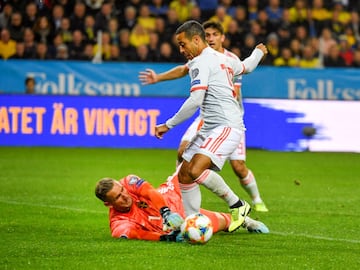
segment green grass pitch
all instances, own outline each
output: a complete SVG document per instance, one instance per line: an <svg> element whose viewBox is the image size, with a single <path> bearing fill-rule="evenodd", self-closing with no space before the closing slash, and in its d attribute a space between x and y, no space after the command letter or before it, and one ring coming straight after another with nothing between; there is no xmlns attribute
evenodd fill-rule
<svg viewBox="0 0 360 270"><path fill-rule="evenodd" d="M270 229L271 233L267 235L250 234L243 230L232 233L217 233L206 245L198 246L187 244L121 240L111 238L108 223L107 210L94 195L94 187L97 180L105 176L118 178L131 173L141 176L156 186L174 171L176 150L89 149L67 148L22 148L0 147L0 269L175 269L342 269L360 269L360 154L348 153L272 152L248 149L247 164L255 174L262 196L270 211L266 213L251 212L251 217L262 220ZM204 208L227 212L226 204L207 190L202 189ZM249 201L247 195L239 185L227 163L221 174L239 195Z"/></svg>

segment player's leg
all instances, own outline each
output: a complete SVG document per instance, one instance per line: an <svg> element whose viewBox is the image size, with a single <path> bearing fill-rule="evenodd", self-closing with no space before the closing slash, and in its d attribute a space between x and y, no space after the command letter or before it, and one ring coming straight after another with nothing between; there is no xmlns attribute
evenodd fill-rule
<svg viewBox="0 0 360 270"><path fill-rule="evenodd" d="M205 138L200 135L198 135L186 151L183 156L185 160L191 158L188 167L186 171L191 179L196 182L203 185L228 203L232 216L232 222L229 229L230 231L234 231L241 226L244 221L245 216L250 212L250 208L249 204L238 197L225 182L222 177L210 168L220 170L223 166L225 161L234 151L238 145L242 134L241 130L234 129L227 127L219 127L214 129L209 136ZM194 150L193 156L189 156L190 150Z"/></svg>
<svg viewBox="0 0 360 270"><path fill-rule="evenodd" d="M231 218L230 214L226 213L216 212L204 209L200 209L200 213L204 214L205 215L211 220L213 227L213 232L215 233L219 231L228 231L229 226L231 222ZM269 233L269 229L268 228L264 223L250 218L250 217L246 216L244 224L242 225L248 232L253 233Z"/></svg>
<svg viewBox="0 0 360 270"><path fill-rule="evenodd" d="M247 168L245 160L246 158L245 133L242 138L240 143L235 151L231 154L230 159L230 163L235 174L238 178L241 185L248 194L251 197L254 209L261 212L267 212L268 210L260 195L255 176L251 170Z"/></svg>

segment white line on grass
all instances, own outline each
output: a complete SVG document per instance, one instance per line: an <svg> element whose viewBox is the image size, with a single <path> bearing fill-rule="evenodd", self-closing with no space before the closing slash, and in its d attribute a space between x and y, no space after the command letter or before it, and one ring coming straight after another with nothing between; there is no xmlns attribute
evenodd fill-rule
<svg viewBox="0 0 360 270"><path fill-rule="evenodd" d="M57 205L53 205L37 203L22 202L0 199L0 202L3 203L17 205L24 205L28 206L41 207L59 209L72 211L81 212L94 213L99 214L103 214L107 212L86 209L82 209L69 207Z"/></svg>
<svg viewBox="0 0 360 270"><path fill-rule="evenodd" d="M2 199L0 199L1 203L17 205L24 205L37 207L41 207L59 209L71 211L82 212L90 213L103 214L107 212L93 210L74 208L63 206L34 203L24 202L13 201ZM284 236L288 236L303 237L312 239L316 239L330 241L334 241L352 243L360 243L360 240L353 239L349 239L335 238L321 236L305 234L301 234L291 233L281 232L271 231L270 233L272 234Z"/></svg>
<svg viewBox="0 0 360 270"><path fill-rule="evenodd" d="M353 239L349 239L335 238L321 236L305 234L290 233L282 232L270 231L271 234L279 235L284 236L289 236L304 237L314 239L324 240L331 241L347 242L352 243L360 243L360 240Z"/></svg>

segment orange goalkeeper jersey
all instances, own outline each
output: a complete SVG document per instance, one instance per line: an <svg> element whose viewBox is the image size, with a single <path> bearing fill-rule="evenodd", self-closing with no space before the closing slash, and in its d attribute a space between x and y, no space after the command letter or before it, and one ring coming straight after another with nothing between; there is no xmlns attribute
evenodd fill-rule
<svg viewBox="0 0 360 270"><path fill-rule="evenodd" d="M162 219L158 208L167 205L172 212L176 212L183 217L185 216L181 198L181 194L176 173L169 177L166 182L156 190L163 195L162 198L154 195L154 189L149 183L135 175L129 175L120 180L120 182L128 191L133 200L133 203L129 212L125 213L119 212L112 208L110 208L109 215L111 232L113 237L119 238L121 237L131 239L154 240L159 240L160 235L164 234L163 230ZM164 198L165 202L165 205L162 203Z"/></svg>

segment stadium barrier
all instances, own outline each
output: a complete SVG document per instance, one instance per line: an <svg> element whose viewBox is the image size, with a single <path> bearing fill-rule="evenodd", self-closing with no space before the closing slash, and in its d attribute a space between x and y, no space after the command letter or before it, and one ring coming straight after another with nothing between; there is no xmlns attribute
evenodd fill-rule
<svg viewBox="0 0 360 270"><path fill-rule="evenodd" d="M0 146L50 146L73 147L103 147L126 148L161 148L176 149L181 137L192 119L186 121L168 132L161 141L154 137L154 128L156 124L164 122L178 110L186 98L178 97L114 97L55 95L16 95L2 94L0 98ZM273 99L244 99L247 143L247 147L279 151L333 151L360 152L360 125L356 119L360 112L359 101L328 101Z"/></svg>
<svg viewBox="0 0 360 270"><path fill-rule="evenodd" d="M0 62L0 93L24 93L24 81L26 77L34 77L36 81L36 93L43 94L113 96L158 96L187 97L189 93L189 78L187 77L174 81L169 81L154 85L142 86L139 81L137 73L151 67L158 73L172 68L176 64L152 63L108 63L94 64L87 62L65 61L37 61L9 60ZM330 100L360 100L360 69L344 68L311 69L289 68L277 68L260 66L252 73L245 76L243 82L243 97L248 98L297 99Z"/></svg>

